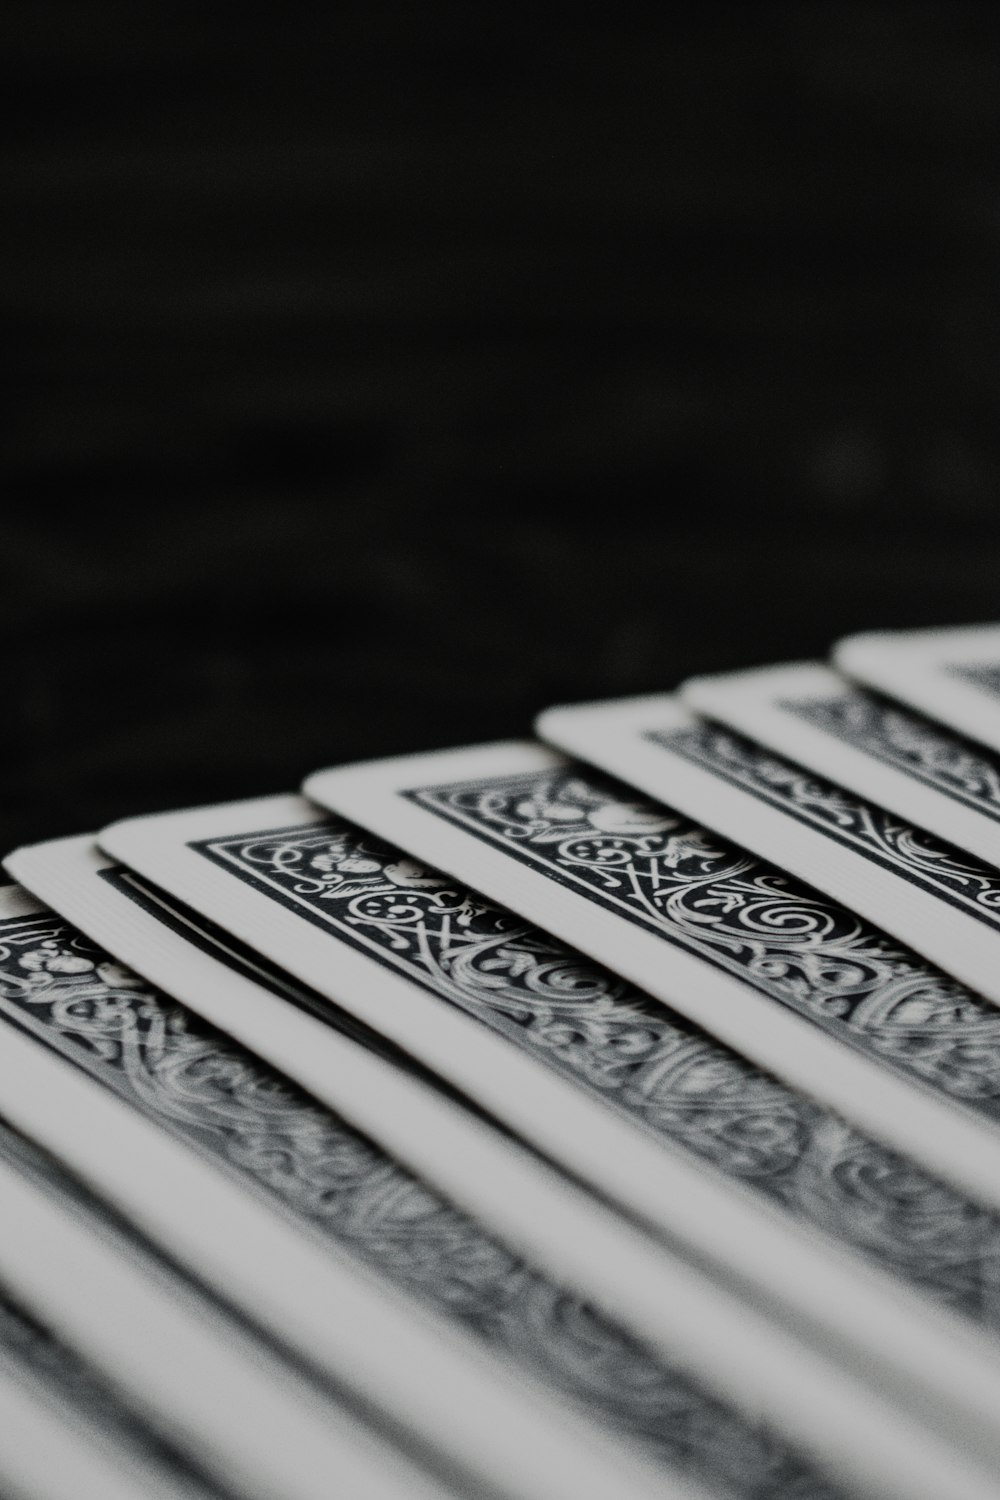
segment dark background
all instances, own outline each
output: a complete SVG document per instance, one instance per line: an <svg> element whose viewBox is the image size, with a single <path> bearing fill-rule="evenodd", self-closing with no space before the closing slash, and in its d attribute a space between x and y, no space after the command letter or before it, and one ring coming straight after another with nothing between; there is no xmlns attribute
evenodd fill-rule
<svg viewBox="0 0 1000 1500"><path fill-rule="evenodd" d="M264 23L244 4L9 3L0 78L15 124L7 138L0 274L6 366L2 548L4 646L2 844L83 830L125 813L281 789L318 764L526 732L535 711L551 701L670 687L688 673L818 653L853 628L959 622L999 616L995 316L999 237L1000 6L956 4L696 4L650 8L282 3Z"/></svg>

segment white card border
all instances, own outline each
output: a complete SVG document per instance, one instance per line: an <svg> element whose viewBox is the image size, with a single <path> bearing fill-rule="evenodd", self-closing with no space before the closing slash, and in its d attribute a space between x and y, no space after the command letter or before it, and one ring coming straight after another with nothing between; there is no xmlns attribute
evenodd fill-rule
<svg viewBox="0 0 1000 1500"><path fill-rule="evenodd" d="M909 1082L738 979L629 922L398 794L414 787L565 765L565 757L531 743L439 753L319 772L305 783L312 797L456 875L633 982L761 1066L834 1109L866 1131L898 1148L992 1207L1000 1208L1000 1175L994 1167L1000 1131L958 1105L938 1099L931 1089ZM588 760L603 766L603 746L597 734L606 704L563 710L562 737L572 711L574 741L589 744ZM656 747L639 743L635 756L636 785L651 759L656 770ZM651 702L664 702L670 695L628 700L628 713L644 716ZM138 821L128 845L141 856L143 835ZM538 722L547 733L555 723L553 709ZM678 724L692 718L673 701Z"/></svg>
<svg viewBox="0 0 1000 1500"><path fill-rule="evenodd" d="M135 1247L111 1223L105 1226L3 1159L0 1163L0 1192L4 1229L0 1239L0 1274L21 1301L128 1395L153 1424L167 1423L183 1446L221 1480L264 1500L278 1490L298 1500L325 1500L329 1468L342 1464L362 1482L381 1482L387 1495L407 1496L372 1436L355 1419L231 1320L224 1309L203 1298ZM438 1490L430 1481L423 1488L429 1500ZM289 1442L293 1450L287 1466L282 1463Z"/></svg>
<svg viewBox="0 0 1000 1500"><path fill-rule="evenodd" d="M609 711L600 744L601 764L656 798L804 881L875 924L994 1003L1000 1006L1000 926L991 926L893 872L710 769L643 737L644 731L682 728L689 721L687 709L677 698L667 695L649 703L649 717L641 720ZM541 733L569 744L569 712L559 719L552 712L539 721ZM578 732L573 748L582 755L583 736Z"/></svg>
<svg viewBox="0 0 1000 1500"><path fill-rule="evenodd" d="M931 832L989 864L1000 866L1000 824L880 757L804 719L784 707L785 702L831 698L860 686L817 662L691 679L680 687L680 698L694 711L711 717L862 797Z"/></svg>
<svg viewBox="0 0 1000 1500"><path fill-rule="evenodd" d="M785 1380L786 1359L765 1360L767 1332L728 1291L720 1295L702 1272L680 1263L657 1243L537 1159L498 1136L445 1097L201 951L97 877L100 870L114 864L86 836L24 848L8 863L44 900L126 964L267 1059L500 1234L557 1279L569 1283L674 1364L685 1364L693 1375L757 1419L760 1409L759 1381L780 1376L768 1404L775 1421L798 1398L798 1389ZM764 1210L769 1229L760 1253L770 1260L785 1252L785 1276L792 1253L785 1221ZM746 1241L755 1228L738 1210L729 1224L714 1212L712 1222L720 1233ZM869 1306L865 1319L881 1314L886 1287L873 1285L862 1266ZM806 1229L798 1259L807 1277L815 1273L815 1237ZM833 1306L857 1288L841 1274L842 1256L835 1252ZM929 1310L919 1298L910 1297L900 1326L918 1327ZM937 1332L947 1341L955 1331L952 1318L944 1317ZM670 1196L686 1191L683 1178L667 1183ZM611 1148L618 1153L630 1143L615 1138ZM1000 1354L993 1373L1000 1382ZM274 808L287 815L287 801Z"/></svg>
<svg viewBox="0 0 1000 1500"><path fill-rule="evenodd" d="M135 1452L98 1424L90 1414L74 1407L69 1398L0 1352L0 1482L6 1494L50 1500L132 1500L192 1500L191 1490L180 1476L176 1483L165 1467L162 1472L140 1452Z"/></svg>
<svg viewBox="0 0 1000 1500"><path fill-rule="evenodd" d="M7 1118L66 1162L95 1190L218 1290L340 1382L360 1392L371 1407L405 1423L470 1469L495 1480L501 1474L533 1494L561 1496L569 1478L596 1496L614 1473L625 1486L624 1463L638 1495L649 1494L653 1471L640 1456L592 1429L563 1399L514 1362L482 1349L472 1336L431 1311L271 1205L69 1063L11 1028L0 1054L0 1109ZM509 1458L504 1431L521 1432L517 1457Z"/></svg>
<svg viewBox="0 0 1000 1500"><path fill-rule="evenodd" d="M317 809L301 799L277 798L134 820L105 831L99 838L108 852L174 893L296 975L398 1042L570 1169L672 1240L692 1244L703 1257L718 1258L718 1244L738 1244L746 1275L807 1318L824 1321L816 1281L817 1256L825 1261L829 1276L870 1279L870 1269L856 1256L762 1201L759 1196L651 1138L483 1027L411 982L362 956L327 930L315 928L187 847L189 839L218 838L317 821ZM395 843L400 832L396 807L383 808L384 795L376 790L376 805L352 803L358 819ZM516 756L476 755L477 767L526 768L557 761L541 748L518 746ZM829 1292L829 1309L842 1329L846 1286ZM821 1036L823 1069L845 1050L837 1042ZM792 1014L793 1038L816 1029ZM734 985L741 1009L747 1001L744 987L721 976L730 994ZM32 879L23 850L9 865ZM402 805L422 822L439 823L425 809ZM84 928L94 919L79 901L75 917ZM860 1337L878 1315L872 1304L863 1315ZM881 1286L875 1298L884 1308L892 1300L890 1288ZM749 990L767 1016L778 1007ZM499 852L494 856L504 873L513 862ZM909 1085L900 1086L905 1103L911 1102ZM466 851L471 840L456 830ZM871 1064L863 1075L870 1088ZM282 937L292 946L280 952Z"/></svg>
<svg viewBox="0 0 1000 1500"><path fill-rule="evenodd" d="M995 750L1000 752L1000 703L989 694L943 670L948 666L1000 660L1000 625L978 626L903 632L871 632L848 636L835 644L832 654L835 665L846 675L911 706L927 716Z"/></svg>
<svg viewBox="0 0 1000 1500"><path fill-rule="evenodd" d="M350 985L364 981L369 992L380 987L390 996L408 994L407 1007L415 1008L420 989L363 958L330 931L314 928L249 886L234 883L235 877L186 846L193 840L216 839L317 822L317 809L299 799L276 797L137 819L112 826L99 835L100 845L112 856L169 890L293 973L303 982L330 994L331 944L337 949L338 987L343 986L342 1003L361 1015ZM995 1388L995 1352L986 1350L975 1331L967 1327L957 1330L962 1345L980 1345L975 1361L985 1355L986 1387ZM942 1344L934 1339L938 1368L931 1371L926 1361L932 1350L928 1344L918 1385L927 1373L937 1388L931 1404L940 1403L953 1376L938 1385ZM979 1405L978 1384L959 1379L963 1389L962 1406L976 1428L976 1443L984 1433L973 1410ZM478 767L511 767L510 746L493 746L477 755ZM872 1317L880 1322L893 1293L883 1284L874 1301L868 1301L866 1315L869 1337ZM535 746L517 747L518 767L557 760ZM266 926L270 940L279 932L292 941L294 960L263 945L260 937ZM921 1317L908 1312L897 1326L914 1334ZM794 1271L787 1258L780 1265L781 1279L786 1285ZM993 1443L994 1405L989 1403L989 1443ZM431 1013L442 1010L441 1002L426 995ZM762 1400L765 1372L762 1365L756 1373ZM427 1049L412 1045L409 1049L428 1062ZM816 1299L814 1266L807 1292ZM797 1398L793 1404L807 1422L809 1415ZM837 1303L841 1334L843 1338L843 1301ZM382 829L383 835L398 843L395 834ZM439 769L440 759L430 758L434 770ZM804 1407L815 1407L811 1394ZM802 1388L809 1386L800 1370ZM362 1017L372 1023L370 1010Z"/></svg>

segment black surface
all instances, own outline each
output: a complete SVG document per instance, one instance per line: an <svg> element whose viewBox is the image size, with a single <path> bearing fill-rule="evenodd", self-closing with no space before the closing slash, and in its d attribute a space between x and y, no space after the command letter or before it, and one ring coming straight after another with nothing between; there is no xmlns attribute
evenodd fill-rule
<svg viewBox="0 0 1000 1500"><path fill-rule="evenodd" d="M7 7L14 29L0 71L16 125L6 150L7 231L0 241L6 358L3 518L6 758L0 813L2 844L81 830L125 813L283 788L320 763L520 733L547 702L668 687L690 672L818 653L848 629L999 618L996 411L1000 13L994 5L700 5L629 9L284 4L262 23L250 7L32 1Z"/></svg>

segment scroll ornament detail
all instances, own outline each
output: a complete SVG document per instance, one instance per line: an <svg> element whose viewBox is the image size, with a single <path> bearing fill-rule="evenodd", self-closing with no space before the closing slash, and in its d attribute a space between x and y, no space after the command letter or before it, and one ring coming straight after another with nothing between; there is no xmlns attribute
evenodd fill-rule
<svg viewBox="0 0 1000 1500"><path fill-rule="evenodd" d="M937 729L929 722L870 694L852 690L827 698L787 700L781 708L850 744L930 783L938 789L973 806L987 815L1000 818L1000 760L958 738Z"/></svg>
<svg viewBox="0 0 1000 1500"><path fill-rule="evenodd" d="M597 899L735 975L914 1078L1000 1121L1000 1011L854 914L676 814L644 802L622 804L620 787L602 780L560 771L422 790L418 799L529 861L541 863L555 879L590 890Z"/></svg>
<svg viewBox="0 0 1000 1500"><path fill-rule="evenodd" d="M536 1367L578 1403L611 1421L671 1462L731 1483L753 1500L834 1500L829 1489L765 1432L748 1426L574 1297L538 1274L361 1136L225 1036L144 983L58 919L43 916L0 923L0 1010L67 1055L73 1056L160 1122L225 1161L363 1261L465 1324L487 1342Z"/></svg>
<svg viewBox="0 0 1000 1500"><path fill-rule="evenodd" d="M377 954L601 1098L660 1138L769 1196L797 1216L848 1242L974 1316L1000 1322L1000 1220L958 1198L918 1169L741 1058L640 991L440 873L406 860L408 888L401 883L399 854L368 835L334 822L275 836L251 835L216 846L216 853L307 901L342 936ZM531 833L548 840L548 851L570 850L575 860L584 841L590 866L603 879L622 880L629 843L609 834L609 859L599 859L594 841L566 828L570 807L579 822L579 803L551 789L531 802ZM640 834L645 869L655 840L669 837L671 869L689 874L715 869L708 836L686 839L676 819L656 815L670 827ZM695 884L692 908L710 932L719 901L710 893L702 908ZM811 914L776 922L779 934L816 931ZM544 823L538 810L556 794L560 816ZM727 894L721 905L739 922L741 906ZM753 924L770 933L766 917L752 917ZM612 814L633 826L638 813ZM761 958L762 967L777 968L771 953ZM741 873L743 856L729 863ZM499 809L508 827L510 808Z"/></svg>
<svg viewBox="0 0 1000 1500"><path fill-rule="evenodd" d="M744 789L775 804L799 820L829 830L849 846L853 846L917 884L932 889L936 894L982 919L995 923L1000 917L1000 879L995 870L923 830L915 828L888 811L859 798L848 791L775 756L758 745L710 724L667 733L651 732L647 737L698 765L719 773Z"/></svg>

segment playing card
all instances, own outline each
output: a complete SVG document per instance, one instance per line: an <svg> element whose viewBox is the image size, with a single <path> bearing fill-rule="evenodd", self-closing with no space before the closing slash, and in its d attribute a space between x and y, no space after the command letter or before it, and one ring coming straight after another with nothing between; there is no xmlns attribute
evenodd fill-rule
<svg viewBox="0 0 1000 1500"><path fill-rule="evenodd" d="M314 797L350 809L355 818L437 864L584 950L750 1058L993 1206L1000 1206L996 1165L1000 1116L1000 1015L994 1007L886 938L877 928L684 817L534 744L507 744L396 760L319 774L307 783ZM141 859L144 837L139 823L116 847Z"/></svg>
<svg viewBox="0 0 1000 1500"><path fill-rule="evenodd" d="M1000 757L834 672L821 664L804 662L691 681L681 692L688 705L818 774L992 866L1000 868ZM976 895L976 883L970 879L964 888L971 899ZM996 878L995 867L989 878L990 886Z"/></svg>
<svg viewBox="0 0 1000 1500"><path fill-rule="evenodd" d="M714 1044L643 996L499 909L339 820L322 820L306 805L282 798L139 820L106 833L106 843L293 970L299 976L385 1028L421 1022L406 1042L520 1128L537 1119L536 1139L559 1142L548 1126L561 1113L536 1084L537 1113L529 1116L503 1068L512 1048L495 1048L480 1077L470 1068L465 1029L448 1045L453 1006L460 1005L512 1042L524 1037L554 1069L561 1066L604 1109L579 1115L598 1162L608 1147L599 1123L617 1115L633 1129L598 1180L621 1200L638 1158L647 1207L668 1231L685 1233L709 1259L725 1256L767 1284L773 1297L795 1300L803 1316L821 1319L840 1341L848 1330L867 1343L876 1324L879 1349L894 1347L926 1328L920 1312L903 1310L888 1276L879 1289L829 1256L829 1246L802 1233L813 1225L899 1270L921 1235L900 1219L891 1229L892 1207L921 1198L897 1189L910 1167ZM880 1213L873 1216L868 1185L851 1201L850 1185L894 1180ZM935 1183L927 1199L930 1236L963 1216L930 1207L941 1186ZM927 1371L948 1341L935 1335L909 1365ZM933 1255L911 1279L922 1282ZM685 1150L680 1161L663 1146ZM785 1210L775 1222L771 1203ZM428 988L441 998L429 1007Z"/></svg>
<svg viewBox="0 0 1000 1500"><path fill-rule="evenodd" d="M420 1173L424 1189L367 1147L363 1157L376 1201L406 1204L406 1263L393 1235L375 1238L385 1216L344 1205L343 1219L367 1226L363 1247L370 1262L438 1301L457 1302L450 1264L465 1287L466 1312L479 1327L533 1361L596 1417L626 1430L660 1455L693 1469L724 1468L726 1482L777 1495L800 1483L785 1451L744 1427L662 1363L679 1358L698 1371L709 1347L726 1349L731 1365L720 1377L712 1360L708 1377L725 1395L733 1391L758 1416L760 1368L771 1350L783 1381L795 1363L761 1326L630 1225L496 1132L469 1129L467 1115L418 1078L372 1055L366 1041L380 1039L315 993L311 993L188 908L100 855L86 839L70 839L18 851L10 863L42 893L126 958L141 963L147 974L284 1066L285 1071ZM660 1366L555 1286L548 1286L549 1318L541 1317L544 1283L522 1264L513 1280L496 1244L437 1200L432 1220L413 1206L432 1204L425 1185L434 1184L490 1222L514 1244L659 1350ZM985 1261L968 1307L993 1305ZM788 1391L773 1395L773 1408L787 1416ZM470 1265L477 1267L480 1295L468 1286ZM507 1309L502 1325L489 1312L499 1303ZM708 1338L709 1327L725 1326L725 1339ZM342 1126L341 1158L353 1135ZM450 1238L441 1239L441 1218L451 1226ZM387 1176L398 1184L393 1196L386 1193Z"/></svg>
<svg viewBox="0 0 1000 1500"><path fill-rule="evenodd" d="M278 1495L310 1500L327 1500L331 1473L353 1492L396 1500L416 1494L423 1500L443 1500L444 1490L398 1451L387 1448L332 1392L324 1392L228 1311L225 1303L159 1256L133 1228L82 1188L52 1158L4 1124L0 1124L0 1280L29 1312L42 1317L61 1340L85 1354L112 1391L186 1452L211 1482L208 1491L271 1500ZM0 1472L6 1451L10 1473L18 1470L18 1453L9 1430L0 1435ZM114 1421L114 1409L103 1413L106 1425ZM22 1471L34 1467L21 1455Z"/></svg>
<svg viewBox="0 0 1000 1500"><path fill-rule="evenodd" d="M584 1421L558 1392L512 1359L516 1341L486 1297L496 1286L475 1265L476 1256L499 1259L497 1277L507 1271L506 1303L516 1303L525 1272L494 1244L463 1241L461 1227L421 1198L418 1186L372 1170L366 1142L339 1131L325 1112L242 1051L170 1006L49 910L26 910L23 893L0 894L15 910L0 925L0 1008L5 1032L0 1057L0 1112L52 1150L184 1264L390 1424L439 1452L466 1475L506 1496L557 1496L614 1483L622 1494L662 1493L663 1478L634 1446ZM435 1305L412 1297L404 1282L420 1282L422 1256L442 1260L455 1239L448 1275ZM381 1239L401 1270L392 1281L371 1263ZM502 1332L486 1348L472 1325L496 1314ZM422 1215L433 1220L427 1245L420 1246L413 1223ZM504 1457L511 1431L519 1438L516 1458Z"/></svg>
<svg viewBox="0 0 1000 1500"><path fill-rule="evenodd" d="M207 1476L198 1474L176 1447L159 1438L92 1367L0 1291L0 1485L4 1494L35 1500L135 1500L136 1494L155 1500L223 1500L222 1493Z"/></svg>
<svg viewBox="0 0 1000 1500"><path fill-rule="evenodd" d="M842 640L834 647L833 656L837 667L850 677L916 709L952 729L994 750L1000 750L1000 625L983 625L959 628L859 634Z"/></svg>
<svg viewBox="0 0 1000 1500"><path fill-rule="evenodd" d="M99 1429L88 1430L76 1412L48 1399L49 1393L35 1390L32 1382L10 1374L0 1359L0 1480L4 1494L22 1500L134 1500L138 1494L157 1500L208 1500L214 1491L176 1484L124 1448L120 1451Z"/></svg>
<svg viewBox="0 0 1000 1500"><path fill-rule="evenodd" d="M829 895L982 994L1000 1004L1000 874L948 844L750 740L691 714L674 696L551 711L541 724L541 732L554 742L584 757ZM692 686L692 696L706 704L712 691L700 681Z"/></svg>
<svg viewBox="0 0 1000 1500"><path fill-rule="evenodd" d="M84 840L66 840L21 851L12 863L63 909L83 916L92 931L141 961L152 978L161 979L249 1039L254 1005L260 1009L256 1038L273 1050L275 1037L283 1038L285 1065L335 1106L346 1106L353 1119L388 1144L401 1143L426 1181L440 1177L440 1155L450 1164L462 1156L473 1179L487 1177L515 1217L514 1229L556 1267L561 1263L575 1271L577 1284L617 1311L624 1295L626 1318L640 1338L660 1337L663 1354L676 1353L675 1310L680 1306L688 1320L688 1338L693 1324L703 1343L709 1324L718 1325L721 1319L695 1286L679 1287L673 1273L666 1275L645 1243L620 1221L611 1232L590 1199L566 1222L562 1239L525 1236L526 1223L541 1231L568 1200L565 1185L513 1178L501 1155L482 1156L464 1136L443 1136L435 1126L421 1148L419 1138L427 1106L415 1113L412 1081L390 1074L335 1032L325 1038L314 1022L299 1034L299 1059L291 1046L302 1010L324 1005L329 1018L337 1015L327 1003L266 966L196 914L93 852ZM661 1372L657 1382L647 1360L644 1368L605 1335L607 1369L614 1369L622 1420L642 1437L637 1417L646 1416L646 1440L658 1436L650 1419L668 1409L673 1440L683 1436L698 1459L697 1446L690 1444L691 1419L705 1409L682 1391L671 1391ZM725 1349L742 1351L753 1367L752 1384L758 1386L772 1340L749 1328L737 1308L722 1312ZM562 1377L584 1366L577 1340L566 1339L567 1312L544 1322L537 1316L541 1300L536 1286L532 1294L533 1319L553 1370L561 1349L565 1351ZM746 1483L759 1466L758 1445L723 1438L726 1426L719 1418L709 1449ZM991 1305L991 1267L983 1256L979 1272L965 1289L969 1309ZM590 1364L597 1370L598 1329L587 1319ZM466 1196L469 1184L453 1170L444 1179ZM770 1474L766 1492L779 1494L785 1482L783 1475ZM958 1289L951 1277L938 1293L951 1301ZM441 1267L440 1245L437 1256L421 1255L422 1265ZM523 1348L531 1334L510 1321ZM629 1406L644 1388L646 1397L629 1416ZM691 1038L687 1038L687 1073L692 1069ZM794 1357L783 1360L786 1373L796 1368ZM261 977L274 987L274 994L260 987ZM477 1262L490 1265L489 1257L480 1251ZM800 1391L804 1377L799 1368L795 1379ZM659 1410L650 1398L660 1391ZM593 1279L599 1267L607 1279ZM880 1236L879 1255L884 1253L884 1236ZM608 1390L602 1396L607 1415Z"/></svg>
<svg viewBox="0 0 1000 1500"><path fill-rule="evenodd" d="M585 1255L586 1295L603 1295L592 1274L605 1264L606 1246L624 1234L623 1223L530 1152L514 1145L508 1133L487 1128L441 1090L437 1082L408 1055L318 993L310 991L180 902L99 854L89 839L70 839L18 851L9 863L35 890L119 956L277 1066L409 1167L541 1262L572 1274L577 1259ZM614 1277L608 1279L611 1296L617 1293Z"/></svg>
<svg viewBox="0 0 1000 1500"><path fill-rule="evenodd" d="M300 1072L336 1107L390 1143L422 1141L414 1162L423 1168L421 1185L342 1121L334 1121L301 1097L283 1110L301 1140L312 1123L311 1156L322 1139L335 1170L323 1195L322 1225L369 1265L480 1333L489 1346L526 1361L596 1418L636 1439L662 1460L753 1493L784 1494L804 1482L799 1468L781 1445L755 1431L568 1294L519 1262L473 1223L428 1190L442 1158L476 1177L486 1177L509 1208L542 1231L552 1219L563 1235L540 1242L551 1264L584 1262L574 1279L588 1291L595 1290L593 1267L604 1268L595 1289L605 1305L620 1303L619 1282L629 1287L631 1324L645 1342L659 1329L668 1353L673 1343L670 1307L680 1305L689 1324L715 1315L689 1272L677 1271L639 1234L522 1151L484 1131L470 1128L455 1106L326 1025L301 1021L301 1006L323 1004L188 913L164 897L98 855L86 840L74 839L24 850L13 862L65 909L79 907L92 930L129 943L152 973L201 1001L201 1009L274 1050L276 1037L294 1065L289 1039L298 1043ZM190 1042L193 1026L180 1007L146 990L141 1001L146 1013L159 1006L161 1034ZM272 1150L295 1155L289 1128L279 1137L280 1112L271 1086ZM226 1038L194 1023L204 1049L217 1057L235 1051ZM758 1366L768 1347L755 1324L745 1334L745 1356ZM258 1076L257 1096L268 1090L268 1070L243 1053L243 1073ZM729 1341L740 1344L742 1313L722 1307ZM512 1176L509 1160L531 1169ZM486 1154L476 1146L483 1138L493 1146ZM140 1090L144 1103L156 1081Z"/></svg>

